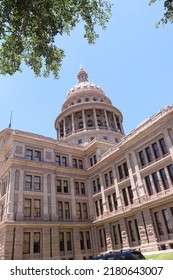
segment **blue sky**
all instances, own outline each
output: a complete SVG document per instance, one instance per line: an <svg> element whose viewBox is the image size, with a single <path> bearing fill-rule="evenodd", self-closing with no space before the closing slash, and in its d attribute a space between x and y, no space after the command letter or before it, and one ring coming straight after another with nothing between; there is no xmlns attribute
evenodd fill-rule
<svg viewBox="0 0 173 280"><path fill-rule="evenodd" d="M173 58L172 51L173 39L172 35L173 29L173 25L169 24L158 29L154 27L163 14L163 2L161 1L150 7L147 0L115 0L112 12L112 17L105 32L98 28L100 36L95 45L88 45L87 41L83 38L83 28L81 23L69 36L57 38L58 45L65 50L66 57L63 62L59 80L55 80L52 76L48 79L42 78L35 78L33 72L28 68L24 66L23 73L18 73L13 76L0 76L0 98L1 102L0 117L0 130L8 127L11 111L13 112L12 123L12 128L35 133L51 137L56 138L56 133L54 127L54 120L60 112L67 93L72 86L77 83L77 74L82 64L84 70L88 71L89 80L96 83L101 86L105 93L112 101L113 105L119 109L123 114L125 132L128 133L136 127L140 122L156 113L166 106L173 104L173 94L172 90L173 72Z"/></svg>

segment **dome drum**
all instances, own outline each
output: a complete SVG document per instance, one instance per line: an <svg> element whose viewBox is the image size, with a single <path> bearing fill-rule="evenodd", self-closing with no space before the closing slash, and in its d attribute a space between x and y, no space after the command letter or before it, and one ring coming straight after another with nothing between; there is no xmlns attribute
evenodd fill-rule
<svg viewBox="0 0 173 280"><path fill-rule="evenodd" d="M88 75L85 71L81 69L78 75L79 82L68 92L66 100L63 104L61 114L57 118L55 122L55 129L57 130L57 134L58 140L61 140L76 144L88 143L95 137L102 139L108 139L106 140L117 142L123 137L124 133L122 122L123 121L123 117L121 113L117 108L113 106L111 101L105 94L101 88L97 85L88 81Z"/></svg>

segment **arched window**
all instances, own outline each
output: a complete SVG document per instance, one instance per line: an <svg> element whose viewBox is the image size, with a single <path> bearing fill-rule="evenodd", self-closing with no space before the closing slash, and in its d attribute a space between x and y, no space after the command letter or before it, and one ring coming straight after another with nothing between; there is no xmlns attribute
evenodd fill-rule
<svg viewBox="0 0 173 280"><path fill-rule="evenodd" d="M79 123L78 127L81 128L83 128L83 121L79 122Z"/></svg>
<svg viewBox="0 0 173 280"><path fill-rule="evenodd" d="M98 126L101 126L102 125L100 120L98 118L97 122Z"/></svg>
<svg viewBox="0 0 173 280"><path fill-rule="evenodd" d="M88 127L92 127L93 125L93 124L92 120L88 120L87 124L88 122Z"/></svg>

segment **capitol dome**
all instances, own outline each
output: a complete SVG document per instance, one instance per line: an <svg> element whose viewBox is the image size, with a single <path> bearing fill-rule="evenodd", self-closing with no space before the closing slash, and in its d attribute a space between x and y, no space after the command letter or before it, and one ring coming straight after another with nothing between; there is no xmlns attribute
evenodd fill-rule
<svg viewBox="0 0 173 280"><path fill-rule="evenodd" d="M73 86L68 92L66 97L66 101L64 103L62 107L62 111L70 106L72 106L75 104L83 102L95 101L100 102L104 102L109 104L113 104L112 103L108 97L106 97L104 92L100 86L92 82L89 82L88 79L88 74L82 69L81 68L77 76L78 78L78 83Z"/></svg>
<svg viewBox="0 0 173 280"><path fill-rule="evenodd" d="M124 134L123 125L122 126L123 118L122 113L117 108L113 106L111 101L106 95L100 86L95 83L88 81L88 73L81 68L77 76L79 82L73 86L68 92L60 114L55 121L55 128L57 132L57 136L58 140L65 141L75 144L87 144L95 138L116 142L119 142L122 138Z"/></svg>

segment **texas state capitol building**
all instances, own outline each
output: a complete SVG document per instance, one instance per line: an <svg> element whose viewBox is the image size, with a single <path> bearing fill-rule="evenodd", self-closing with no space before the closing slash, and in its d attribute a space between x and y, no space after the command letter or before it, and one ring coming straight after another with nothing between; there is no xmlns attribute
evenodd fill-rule
<svg viewBox="0 0 173 280"><path fill-rule="evenodd" d="M122 114L119 109L113 106L111 101L99 86L89 81L87 73L82 68L78 74L79 82L69 91L60 113L55 121L55 128L57 132L57 140L39 135L12 129L5 129L0 132L0 259L89 259L98 254L112 250L117 251L123 249L135 248L143 252L173 248L173 106L168 106L142 123L128 135L124 134Z"/></svg>

